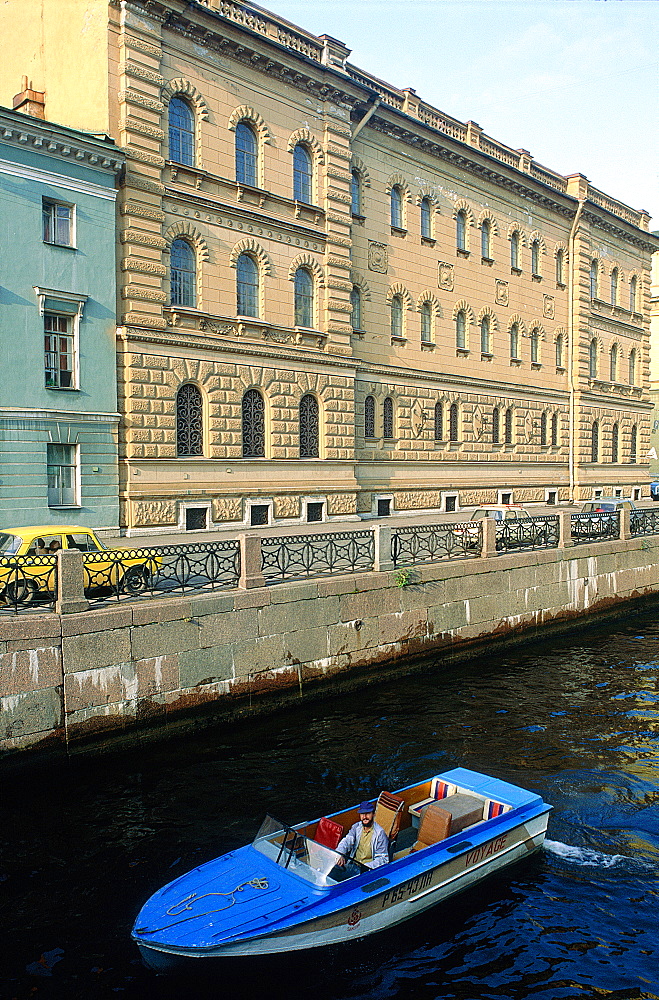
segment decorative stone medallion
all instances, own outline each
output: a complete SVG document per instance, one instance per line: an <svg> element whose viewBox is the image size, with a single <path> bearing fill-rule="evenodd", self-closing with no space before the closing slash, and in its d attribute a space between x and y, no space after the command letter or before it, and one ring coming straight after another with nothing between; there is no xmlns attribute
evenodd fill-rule
<svg viewBox="0 0 659 1000"><path fill-rule="evenodd" d="M385 244L369 241L368 256L368 265L370 270L381 273L387 273L388 267L388 249Z"/></svg>

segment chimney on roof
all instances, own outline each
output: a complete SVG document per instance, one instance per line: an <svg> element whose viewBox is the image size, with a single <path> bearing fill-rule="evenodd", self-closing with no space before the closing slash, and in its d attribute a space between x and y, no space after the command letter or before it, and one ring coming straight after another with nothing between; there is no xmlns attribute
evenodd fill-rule
<svg viewBox="0 0 659 1000"><path fill-rule="evenodd" d="M28 76L22 76L22 91L13 97L13 110L41 119L45 119L45 92L39 92L32 89L31 81L28 85Z"/></svg>

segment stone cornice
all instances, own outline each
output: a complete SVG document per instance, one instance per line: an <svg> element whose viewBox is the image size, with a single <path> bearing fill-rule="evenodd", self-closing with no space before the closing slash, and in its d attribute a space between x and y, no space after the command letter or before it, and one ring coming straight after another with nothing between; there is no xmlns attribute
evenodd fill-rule
<svg viewBox="0 0 659 1000"><path fill-rule="evenodd" d="M115 175L122 169L125 158L124 152L112 142L108 141L17 112L8 109L0 108L0 141L9 145L33 150L45 156L51 156L66 161L79 163L86 167Z"/></svg>
<svg viewBox="0 0 659 1000"><path fill-rule="evenodd" d="M659 251L659 239L649 232L639 229L617 217L605 213L594 205L592 210L585 209L583 215L584 220L591 225L602 230L647 252L652 253Z"/></svg>

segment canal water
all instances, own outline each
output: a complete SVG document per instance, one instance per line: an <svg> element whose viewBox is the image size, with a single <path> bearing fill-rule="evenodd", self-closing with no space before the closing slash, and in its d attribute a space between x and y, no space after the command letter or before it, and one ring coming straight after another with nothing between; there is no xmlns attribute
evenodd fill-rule
<svg viewBox="0 0 659 1000"><path fill-rule="evenodd" d="M298 1000L370 1000L374 998L538 1000L659 997L659 692L659 630L654 612L617 624L448 669L430 663L423 674L238 726L221 725L159 746L143 744L110 759L86 754L62 766L4 777L0 830L0 996L20 1000L146 998L294 997ZM511 869L397 929L331 954L203 970L186 980L157 977L142 967L128 935L140 906L155 889L190 868L251 839L266 812L290 822L308 819L460 764L531 788L553 805L545 850Z"/></svg>

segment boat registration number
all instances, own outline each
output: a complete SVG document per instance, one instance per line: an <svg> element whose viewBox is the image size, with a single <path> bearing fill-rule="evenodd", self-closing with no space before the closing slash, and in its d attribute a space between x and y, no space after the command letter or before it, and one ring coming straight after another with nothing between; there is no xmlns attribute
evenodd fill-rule
<svg viewBox="0 0 659 1000"><path fill-rule="evenodd" d="M428 887L432 882L433 870L420 875L385 893L382 898L381 908L397 903Z"/></svg>

